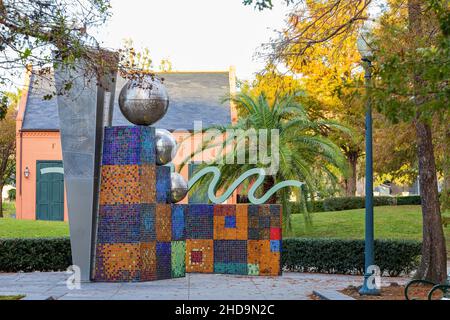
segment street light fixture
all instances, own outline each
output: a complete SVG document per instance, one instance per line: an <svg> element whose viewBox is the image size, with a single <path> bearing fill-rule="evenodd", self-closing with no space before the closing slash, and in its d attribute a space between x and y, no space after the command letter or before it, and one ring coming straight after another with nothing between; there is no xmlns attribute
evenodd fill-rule
<svg viewBox="0 0 450 320"><path fill-rule="evenodd" d="M369 93L371 86L371 72L373 56L373 51L371 45L371 39L373 24L373 20L366 20L357 39L357 46L362 58L362 63L365 73L365 84L367 97L366 102L365 129L365 149L366 153L365 174L366 178L365 185L365 260L364 283L359 293L363 295L378 295L380 292L376 284L374 276L375 276L374 261L374 228L373 205L373 167L372 144L372 114L370 97Z"/></svg>

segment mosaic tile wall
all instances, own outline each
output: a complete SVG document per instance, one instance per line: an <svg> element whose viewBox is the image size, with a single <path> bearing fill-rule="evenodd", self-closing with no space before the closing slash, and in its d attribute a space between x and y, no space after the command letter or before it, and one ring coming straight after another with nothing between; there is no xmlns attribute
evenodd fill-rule
<svg viewBox="0 0 450 320"><path fill-rule="evenodd" d="M248 275L281 275L281 205L258 205L246 204L226 205L190 204L187 209L186 226L186 272L218 273Z"/></svg>
<svg viewBox="0 0 450 320"><path fill-rule="evenodd" d="M277 205L256 205L248 204L226 205L196 204L170 204L170 168L166 166L156 166L155 161L154 128L139 126L105 128L105 133L101 171L100 193L93 275L93 281L147 281L186 276L185 272L219 273L249 275L281 275L281 207Z"/></svg>
<svg viewBox="0 0 450 320"><path fill-rule="evenodd" d="M170 168L166 166L159 166L155 164L154 128L139 126L132 127L105 127L105 133L101 171L100 204L98 216L95 254L93 276L93 281L146 281L185 276L185 209L183 205L170 204Z"/></svg>

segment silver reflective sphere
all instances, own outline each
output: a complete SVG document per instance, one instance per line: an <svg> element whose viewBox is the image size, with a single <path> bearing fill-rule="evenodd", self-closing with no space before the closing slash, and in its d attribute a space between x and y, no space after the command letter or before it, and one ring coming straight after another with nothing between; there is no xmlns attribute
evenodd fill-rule
<svg viewBox="0 0 450 320"><path fill-rule="evenodd" d="M176 154L177 148L177 144L175 139L171 133L167 130L163 129L156 129L155 132L156 138L155 136L156 154L156 163L159 165L164 165L172 161Z"/></svg>
<svg viewBox="0 0 450 320"><path fill-rule="evenodd" d="M168 110L169 100L165 87L159 79L155 77L147 76L140 79L133 79L128 81L122 89L119 96L119 105L121 111L127 120L136 125L150 125L156 122L162 118Z"/></svg>
<svg viewBox="0 0 450 320"><path fill-rule="evenodd" d="M171 176L171 202L174 203L181 201L186 195L188 191L188 187L187 182L186 182L181 174L172 171Z"/></svg>

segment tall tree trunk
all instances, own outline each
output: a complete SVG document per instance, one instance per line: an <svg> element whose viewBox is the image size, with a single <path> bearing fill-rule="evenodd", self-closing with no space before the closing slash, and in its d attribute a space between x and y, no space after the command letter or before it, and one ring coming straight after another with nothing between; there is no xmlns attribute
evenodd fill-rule
<svg viewBox="0 0 450 320"><path fill-rule="evenodd" d="M423 233L422 256L420 265L415 277L441 283L445 282L447 274L446 248L441 219L435 162L433 150L431 129L429 125L417 120L415 124L417 137L418 147L419 173L419 181L421 193L421 197L423 221Z"/></svg>
<svg viewBox="0 0 450 320"><path fill-rule="evenodd" d="M345 182L346 196L355 196L356 192L357 174L357 167L358 155L356 152L352 152L347 155L347 159L350 170L349 176L345 179Z"/></svg>
<svg viewBox="0 0 450 320"><path fill-rule="evenodd" d="M0 218L3 218L3 202L2 191L4 186L2 185L0 185Z"/></svg>
<svg viewBox="0 0 450 320"><path fill-rule="evenodd" d="M420 118L420 107L425 101L425 97L415 96L417 117L414 122L418 149L419 173L419 181L421 193L422 212L423 220L423 232L422 255L420 266L414 278L429 280L435 282L442 283L446 281L447 265L447 261L445 241L441 220L435 160L432 139L431 127ZM411 50L414 50L424 37L423 26L424 21L422 16L423 4L423 0L408 0L408 14L410 38L412 42ZM414 81L414 87L420 88L422 81L420 75L416 75Z"/></svg>
<svg viewBox="0 0 450 320"><path fill-rule="evenodd" d="M447 119L447 123L445 129L443 148L444 148L443 171L443 188L441 198L441 210L443 211L450 210L450 155L450 140L450 114L445 119Z"/></svg>

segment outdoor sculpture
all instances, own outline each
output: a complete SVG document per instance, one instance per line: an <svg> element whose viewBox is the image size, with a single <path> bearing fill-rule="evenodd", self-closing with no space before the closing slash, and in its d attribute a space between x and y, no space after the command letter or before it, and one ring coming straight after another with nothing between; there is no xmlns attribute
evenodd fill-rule
<svg viewBox="0 0 450 320"><path fill-rule="evenodd" d="M120 108L127 119L137 126L111 127L113 94L109 96L110 101L106 104L98 99L103 95L91 95L84 97L93 100L97 97L97 110L93 120L83 116L81 124L91 121L96 125L87 128L88 132L96 137L89 146L93 147L90 188L80 189L70 175L78 166L67 157L71 141L83 139L81 132L67 131L73 127L69 114L70 106L82 114L90 106L87 102L85 107L75 95L68 105L68 99L58 99L65 169L68 194L69 216L74 263L82 268L83 280L106 281L145 281L184 276L185 272L201 272L252 275L281 275L281 206L274 204L268 205L262 204L279 189L288 186L300 187L301 183L297 181L286 181L276 185L258 200L253 194L263 180L265 173L263 169L252 169L242 175L219 198L213 193L220 175L219 169L209 166L199 172L187 183L179 173L171 172L172 161L177 149L176 141L169 131L146 126L154 123L163 117L167 110L169 103L167 92L158 78L145 77L143 86L131 80L122 89L118 100ZM203 174L215 174L207 192L212 204L178 204ZM259 175L249 193L250 204L222 204L243 180L255 174ZM87 218L73 211L82 207L73 201L82 201L88 199L85 206L91 210ZM82 232L73 228L82 226L91 233L87 239L81 239ZM69 140L65 135L66 131L72 133ZM81 83L74 89L81 88ZM73 119L76 115L71 113Z"/></svg>

